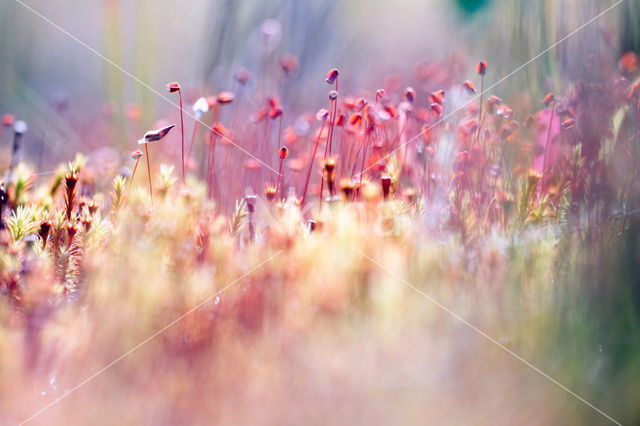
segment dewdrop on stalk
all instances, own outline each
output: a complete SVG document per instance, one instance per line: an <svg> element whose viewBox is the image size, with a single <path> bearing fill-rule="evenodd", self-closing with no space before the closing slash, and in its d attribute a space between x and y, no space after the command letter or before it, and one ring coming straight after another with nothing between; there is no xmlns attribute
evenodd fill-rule
<svg viewBox="0 0 640 426"><path fill-rule="evenodd" d="M200 120L204 114L206 114L209 110L209 104L207 101L205 97L200 97L194 104L192 108L193 113L196 119Z"/></svg>
<svg viewBox="0 0 640 426"><path fill-rule="evenodd" d="M19 120L15 122L13 129L14 129L14 133L21 136L25 134L28 130L28 127L25 121Z"/></svg>
<svg viewBox="0 0 640 426"><path fill-rule="evenodd" d="M13 172L20 160L20 155L22 142L24 136L28 130L28 127L25 121L20 120L13 122L13 128L14 136L12 148L11 153L11 157L7 174L7 181L11 182L13 178Z"/></svg>

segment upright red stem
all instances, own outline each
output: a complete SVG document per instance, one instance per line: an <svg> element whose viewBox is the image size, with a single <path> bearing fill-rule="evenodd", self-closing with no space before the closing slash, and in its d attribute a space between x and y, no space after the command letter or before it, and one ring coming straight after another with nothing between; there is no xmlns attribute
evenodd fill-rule
<svg viewBox="0 0 640 426"><path fill-rule="evenodd" d="M357 167L357 162L363 147L366 142L366 136L365 139L360 143L358 143L358 148L355 152L355 156L353 156L353 165L351 173L352 177L355 176L355 172Z"/></svg>
<svg viewBox="0 0 640 426"><path fill-rule="evenodd" d="M209 198L213 198L213 186L215 181L214 177L215 165L215 153L217 137L217 133L212 131L212 135L211 142L209 148L209 152L208 165L207 167L208 171L207 175L208 177L208 181L209 189L208 187Z"/></svg>
<svg viewBox="0 0 640 426"><path fill-rule="evenodd" d="M329 120L330 120L328 132L328 136L323 159L326 160L327 154L331 155L331 144L333 128L335 117L337 110L337 104L336 100L331 100ZM320 198L320 207L321 209L323 195L324 183L324 170L323 168L321 177Z"/></svg>
<svg viewBox="0 0 640 426"><path fill-rule="evenodd" d="M436 137L434 151L435 151L433 165L433 170L430 170L430 174L436 175L436 180L439 175L439 169L437 160L437 156L439 151L439 142L442 136L443 131L446 130L446 126L444 117L446 117L446 107L443 102L442 117L443 117L440 121L438 132L436 133Z"/></svg>
<svg viewBox="0 0 640 426"><path fill-rule="evenodd" d="M136 160L133 171L131 177L131 181L130 185L132 185L139 162L139 156Z"/></svg>
<svg viewBox="0 0 640 426"><path fill-rule="evenodd" d="M319 200L319 210L321 213L322 207L323 196L324 184L324 177L325 171L324 167L322 167L321 174L321 182Z"/></svg>
<svg viewBox="0 0 640 426"><path fill-rule="evenodd" d="M150 160L148 148L148 143L144 143L145 147L146 159L148 171L149 188L150 196L152 204L153 204L153 200L152 183L151 177Z"/></svg>
<svg viewBox="0 0 640 426"><path fill-rule="evenodd" d="M278 142L277 146L279 147L283 146L281 144L281 138L283 123L283 115L285 114L281 113L279 119L279 125L278 138Z"/></svg>
<svg viewBox="0 0 640 426"><path fill-rule="evenodd" d="M370 139L370 135L368 133L364 143L364 149L362 163L360 175L360 179L359 180L361 184L363 179L364 168L366 156L367 151Z"/></svg>
<svg viewBox="0 0 640 426"><path fill-rule="evenodd" d="M400 147L404 147L403 159L402 163L403 169L406 164L406 161L408 153L409 147L405 146L407 144L403 144L403 139L406 132L407 128L409 125L410 116L410 112L407 112L406 117L406 122L404 123L400 132L397 139L399 144L400 144Z"/></svg>
<svg viewBox="0 0 640 426"><path fill-rule="evenodd" d="M370 133L367 133L367 135L363 144L364 147L363 152L363 156L362 160L361 171L359 177L359 184L358 188L354 197L354 200L359 196L362 185L363 180L364 168L366 156L366 154L370 140Z"/></svg>
<svg viewBox="0 0 640 426"><path fill-rule="evenodd" d="M282 179L282 172L284 159L282 158L280 158L278 173L278 175L276 187L276 195L280 194L280 196L282 196L280 193L280 183Z"/></svg>
<svg viewBox="0 0 640 426"><path fill-rule="evenodd" d="M211 198L212 192L212 186L214 181L213 176L214 171L215 167L215 145L217 136L217 132L214 130L219 116L219 108L217 105L213 111L212 118L212 123L209 134L209 143L206 167L205 172L205 177L208 185L207 192Z"/></svg>
<svg viewBox="0 0 640 426"><path fill-rule="evenodd" d="M133 182L137 168L139 163L139 158L140 158L139 156L136 160L133 171L131 177L130 182L128 186L134 185L133 184ZM125 192L123 196L121 205L124 205L124 202L126 198L126 196L128 192Z"/></svg>
<svg viewBox="0 0 640 426"><path fill-rule="evenodd" d="M200 120L196 120L194 124L194 126L190 144L187 155L187 158L190 158L195 140L197 132L197 129L199 121Z"/></svg>
<svg viewBox="0 0 640 426"><path fill-rule="evenodd" d="M182 171L182 175L183 185L185 182L185 160L184 137L184 129L183 108L183 104L182 91L178 89L179 97L180 114L181 122L181 149Z"/></svg>
<svg viewBox="0 0 640 426"><path fill-rule="evenodd" d="M483 119L483 106L484 78L484 74L481 75L480 98L480 103L478 123L478 129L476 135L475 142L480 144L480 134L482 129ZM486 149L486 144L483 144L483 162L480 179L478 183L482 193L484 186L484 180L486 157L487 154Z"/></svg>
<svg viewBox="0 0 640 426"><path fill-rule="evenodd" d="M335 122L335 120L337 113L337 99L331 100L330 113L330 120L328 132L328 140L327 145L329 156L332 152L332 139ZM325 159L327 154L327 149L325 149Z"/></svg>
<svg viewBox="0 0 640 426"><path fill-rule="evenodd" d="M280 192L280 183L282 179L284 185L282 173L284 158L280 158L280 159L277 182L276 187L276 197ZM280 117L279 121L278 142L278 147L281 147L281 137L283 122L283 114L281 114Z"/></svg>
<svg viewBox="0 0 640 426"><path fill-rule="evenodd" d="M483 105L484 79L484 75L481 75L480 97L479 117L478 120L478 129L476 137L476 140L479 140L479 137L483 120Z"/></svg>
<svg viewBox="0 0 640 426"><path fill-rule="evenodd" d="M492 198L495 198L495 193L497 185L497 182L499 178L501 172L501 168L504 155L505 147L506 149L505 143L505 139L501 137L501 150L498 162L497 163L498 168L498 172L495 177L491 190Z"/></svg>
<svg viewBox="0 0 640 426"><path fill-rule="evenodd" d="M555 110L555 100L553 100L550 118L546 137L543 161L542 175L538 190L539 195L540 195L545 182L547 163L547 156L550 137L554 116Z"/></svg>
<svg viewBox="0 0 640 426"><path fill-rule="evenodd" d="M312 156L311 155L309 167L307 175L301 202L303 205L306 200L306 196L311 174L312 169L320 139L325 125L324 119L321 128L316 141Z"/></svg>

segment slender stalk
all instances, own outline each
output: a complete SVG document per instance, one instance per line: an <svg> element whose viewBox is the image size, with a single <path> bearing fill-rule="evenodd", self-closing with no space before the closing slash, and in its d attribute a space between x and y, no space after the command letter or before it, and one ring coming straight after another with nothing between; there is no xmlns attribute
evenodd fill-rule
<svg viewBox="0 0 640 426"><path fill-rule="evenodd" d="M210 199L213 193L212 189L213 181L214 183L213 175L215 168L215 146L217 134L215 130L214 130L219 117L220 111L219 107L217 105L213 111L211 126L209 134L209 143L207 155L207 161L205 167L205 177L207 184L207 193Z"/></svg>
<svg viewBox="0 0 640 426"><path fill-rule="evenodd" d="M23 136L21 133L15 132L14 137L12 148L10 161L7 176L7 182L11 182L13 178L13 173L15 168L19 161L20 157L19 155L22 137Z"/></svg>
<svg viewBox="0 0 640 426"><path fill-rule="evenodd" d="M276 195L278 195L282 196L280 188L280 184L282 179L282 172L284 159L282 158L280 158L278 173L278 175L276 187Z"/></svg>
<svg viewBox="0 0 640 426"><path fill-rule="evenodd" d="M354 200L359 197L362 186L364 170L364 168L366 156L367 151L370 140L370 133L367 133L367 135L363 144L364 149L363 150L363 154L361 167L361 171L359 175L359 185L354 197Z"/></svg>
<svg viewBox="0 0 640 426"><path fill-rule="evenodd" d="M480 102L478 122L478 127L475 139L476 144L480 143L480 135L482 130L483 118L483 106L484 102L483 98L484 92L484 74L481 74L480 97ZM483 150L483 163L480 177L478 183L481 193L484 187L484 179L486 163L486 158L487 154L486 149L486 144L482 144Z"/></svg>
<svg viewBox="0 0 640 426"><path fill-rule="evenodd" d="M152 181L151 177L150 160L148 147L148 143L145 143L145 150L147 166L148 171L148 175L149 191L152 204L153 204L153 198Z"/></svg>
<svg viewBox="0 0 640 426"><path fill-rule="evenodd" d="M183 103L182 90L178 90L179 96L180 115L181 123L181 151L182 171L182 175L183 185L185 182L185 155L184 132L184 124Z"/></svg>
<svg viewBox="0 0 640 426"><path fill-rule="evenodd" d="M131 176L130 183L129 182L128 186L132 186L136 171L139 163L139 158L140 158L139 156L136 160L133 171ZM122 201L120 205L123 206L125 202L128 191L126 193L125 191L122 197Z"/></svg>
<svg viewBox="0 0 640 426"><path fill-rule="evenodd" d="M545 181L547 165L548 151L549 144L551 131L554 117L555 109L555 100L553 100L549 123L546 136L544 153L543 160L542 176L538 188L538 195L541 195L542 189L544 185Z"/></svg>
<svg viewBox="0 0 640 426"><path fill-rule="evenodd" d="M309 167L303 192L301 204L304 204L306 200L306 196L310 179L312 169L319 143L325 124L325 119L323 121L320 131L316 140L315 145L312 156L311 155Z"/></svg>
<svg viewBox="0 0 640 426"><path fill-rule="evenodd" d="M436 134L433 163L433 170L430 170L430 174L435 176L435 183L437 188L437 181L439 174L438 156L439 150L439 146L442 135L446 129L445 119L446 115L446 102L443 102L442 109L442 118L438 127L438 131Z"/></svg>
<svg viewBox="0 0 640 426"><path fill-rule="evenodd" d="M353 158L353 165L351 175L355 177L355 173L357 166L357 162L363 147L366 142L366 138L358 144L358 148L355 152L355 156Z"/></svg>
<svg viewBox="0 0 640 426"><path fill-rule="evenodd" d="M284 113L281 113L279 119L279 123L278 138L278 142L277 147L281 147L282 146L281 141L282 130L283 124L283 117Z"/></svg>
<svg viewBox="0 0 640 426"><path fill-rule="evenodd" d="M138 157L134 166L133 172L132 172L130 185L132 185L139 162L139 157Z"/></svg>
<svg viewBox="0 0 640 426"><path fill-rule="evenodd" d="M190 158L195 141L196 135L197 135L197 131L199 120L195 120L193 131L189 148L187 154L187 158Z"/></svg>
<svg viewBox="0 0 640 426"><path fill-rule="evenodd" d="M284 186L284 183L282 173L284 159L281 155L280 159L277 182L276 187L276 196L280 195L281 197L280 190L280 183L282 179L283 184ZM281 113L279 122L278 141L278 147L281 147L281 137L283 122L283 113L282 115Z"/></svg>
<svg viewBox="0 0 640 426"><path fill-rule="evenodd" d="M321 182L319 200L319 212L323 211L322 210L323 193L324 189L324 179L325 173L324 166L321 171Z"/></svg>
<svg viewBox="0 0 640 426"><path fill-rule="evenodd" d="M215 166L215 152L216 146L217 136L216 132L212 132L212 136L211 141L209 146L209 150L207 170L208 182L208 190L209 198L213 198L213 187L215 180L214 176Z"/></svg>
<svg viewBox="0 0 640 426"><path fill-rule="evenodd" d="M331 102L329 120L330 120L328 132L328 137L326 145L323 159L326 160L327 154L331 155L331 144L332 132L336 113L337 109L336 100L332 100ZM324 170L323 168L321 177L320 196L320 208L321 208L323 196L324 184Z"/></svg>
<svg viewBox="0 0 640 426"><path fill-rule="evenodd" d="M499 158L497 165L498 166L498 170L493 183L491 191L492 196L492 200L496 195L495 191L496 191L497 184L501 171L504 154L506 148L505 139L501 137L501 150ZM504 188L504 183L503 186Z"/></svg>
<svg viewBox="0 0 640 426"><path fill-rule="evenodd" d="M361 184L363 179L364 168L366 157L366 155L370 140L370 135L368 134L365 140L364 144L364 148L362 160L361 170L360 174L360 178L359 180Z"/></svg>
<svg viewBox="0 0 640 426"><path fill-rule="evenodd" d="M344 155L345 156L344 161L341 162L342 166L341 170L343 174L345 169L344 166L348 166L348 164L345 164L347 159L346 155L347 153L345 150L345 141L344 143L345 137L345 125L344 121L342 127L341 125L340 136L340 150L342 151L342 155Z"/></svg>
<svg viewBox="0 0 640 426"><path fill-rule="evenodd" d="M325 159L327 155L327 149L328 147L328 154L331 155L332 151L332 139L335 120L337 113L337 98L331 101L330 112L330 120L328 132L328 137L327 148L325 150Z"/></svg>
<svg viewBox="0 0 640 426"><path fill-rule="evenodd" d="M484 81L484 75L481 75L480 96L479 116L478 119L478 128L476 137L476 141L478 141L481 130L483 118L483 109Z"/></svg>
<svg viewBox="0 0 640 426"><path fill-rule="evenodd" d="M405 135L407 128L409 124L410 116L411 116L410 112L407 112L405 122L402 127L398 135L397 140L400 145L404 147L403 159L402 163L403 169L406 164L407 156L407 155L409 148L410 147L404 146L403 139ZM392 143L394 143L393 140Z"/></svg>

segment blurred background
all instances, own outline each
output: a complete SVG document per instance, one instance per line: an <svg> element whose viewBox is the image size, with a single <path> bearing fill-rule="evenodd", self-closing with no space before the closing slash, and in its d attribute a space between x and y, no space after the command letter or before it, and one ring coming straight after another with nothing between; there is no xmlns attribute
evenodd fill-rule
<svg viewBox="0 0 640 426"><path fill-rule="evenodd" d="M351 94L395 84L414 84L421 65L458 57L473 61L486 58L490 65L487 84L493 83L614 3L608 0L399 0L392 2L380 0L189 0L134 0L24 0L24 3L166 96L165 83L180 81L190 101L195 97L235 89L233 75L242 66L255 76L247 91L267 90L283 78L277 64L284 53L294 54L300 65L278 95L289 110L314 112L325 103L326 87L322 82L327 70L334 67L341 69L341 83ZM4 0L0 6L0 113L11 113L29 123L30 131L25 149L39 166L54 164L77 150L87 152L99 147L110 146L128 152L139 135L152 126L156 119L175 113L170 104L14 0ZM530 97L547 90L561 90L564 79L586 74L585 62L571 59L609 51L612 57L638 45L638 0L625 2L496 88L497 95L504 96L512 89L526 87ZM139 120L136 129L127 128L127 117ZM472 66L460 68L471 74Z"/></svg>
<svg viewBox="0 0 640 426"><path fill-rule="evenodd" d="M379 87L398 97L405 85L415 86L424 106L426 91L441 88L440 81L478 79L473 67L477 60L488 60L487 88L619 1L613 0L134 0L3 0L0 4L0 115L9 113L29 124L24 144L26 160L43 172L82 153L108 153L119 166L144 132L162 120L176 122L179 115L164 85L177 80L184 89L187 111L195 99L229 89L237 93L238 126L255 127L248 118L272 95L282 99L286 126L293 126L298 116L328 105L325 75L330 68L340 68L340 89L350 95L372 98ZM257 349L250 338L237 345L236 334L220 360L240 360L237 366L223 361L204 373L188 358L177 364L172 356L166 366L142 357L122 363L121 376L106 376L100 392L79 393L72 409L57 412L61 419L72 414L80 425L130 411L140 388L150 391L149 405L172 411L161 389L171 389L183 396L185 413L197 403L212 413L222 407L233 425L239 417L265 416L263 407L275 406L298 422L306 408L320 406L313 420L348 413L352 423L404 423L398 419L424 419L424 412L433 409L448 424L513 424L513 418L532 419L526 424L609 424L601 415L522 366L445 314L411 293L403 293L397 281L361 258L362 265L343 254L366 233L348 227L341 240L321 239L311 254L302 249L278 267L280 272L298 264L301 288L312 288L312 298L340 300L355 281L383 284L373 298L378 309L359 318L352 314L336 328L297 318L285 327L295 328L293 356L268 358L287 337L275 326ZM412 281L450 297L455 312L478 312L470 319L567 386L629 425L640 417L634 391L640 376L638 309L640 226L636 218L612 245L537 235L516 244L494 234L475 260L461 247L418 233L413 246L370 244ZM542 108L540 100L547 91L565 94L576 80L594 81L620 74L610 72L624 52L640 49L640 0L627 0L491 90L522 116ZM74 367L59 382L78 383L107 362L135 336L154 324L137 322L141 299L166 316L165 306L152 296L157 292L177 304L167 274L153 262L106 262L103 279L109 291L93 286L99 311L95 329L72 330L71 336L85 336L79 347L54 348L62 365ZM5 366L7 396L0 404L9 407L34 401L19 393L22 369ZM149 259L160 259L177 244L160 233L140 239L142 247L155 247ZM114 275L119 286L141 292L121 301L115 316L112 303L99 306L120 288L111 285ZM65 344L68 323L83 328L71 310L48 338ZM9 159L10 131L0 135L0 158ZM128 253L129 239L113 239L112 253ZM286 75L280 64L287 53L296 58L294 70ZM201 365L208 366L219 346L216 341L204 354ZM253 76L243 88L234 77L241 68ZM177 224L174 205L167 205L163 222ZM258 392L236 378L253 374ZM165 343L158 339L148 352L162 355ZM279 273L265 275L254 282L278 282ZM249 394L237 404L226 404L238 391ZM238 170L231 166L220 172L237 179ZM6 354L13 354L16 346L6 338ZM55 380L33 389L57 389ZM147 415L142 404L130 419ZM319 282L330 282L336 290L326 292ZM128 72L130 76L96 54L93 49ZM160 145L157 149L178 149L176 143ZM225 399L211 403L210 395L223 395ZM219 252L234 257L230 245ZM255 143L257 138L246 137L238 143ZM194 123L189 117L184 127L190 132ZM258 371L239 371L248 364ZM398 412L384 412L391 404ZM42 424L56 423L43 416ZM95 270L103 259L96 255ZM31 279L42 281L36 270Z"/></svg>

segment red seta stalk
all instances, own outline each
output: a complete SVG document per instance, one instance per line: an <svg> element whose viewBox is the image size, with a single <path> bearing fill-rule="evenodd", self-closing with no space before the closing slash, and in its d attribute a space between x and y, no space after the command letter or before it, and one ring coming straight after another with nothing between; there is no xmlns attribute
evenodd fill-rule
<svg viewBox="0 0 640 426"><path fill-rule="evenodd" d="M135 151L133 154L136 161L134 167L130 180L130 181L127 186L128 187L133 185L133 183L136 172L139 162L139 160L142 155L143 154L139 151ZM123 196L121 205L124 205L124 203L128 191L126 192L125 192Z"/></svg>
<svg viewBox="0 0 640 426"><path fill-rule="evenodd" d="M198 124L200 120L196 119L194 123L194 126L190 144L187 154L187 158L191 158L191 155L193 147L197 133Z"/></svg>
<svg viewBox="0 0 640 426"><path fill-rule="evenodd" d="M180 114L181 124L181 153L182 171L182 175L183 185L185 182L185 148L184 133L183 102L182 91L180 90L178 91L179 95Z"/></svg>
<svg viewBox="0 0 640 426"><path fill-rule="evenodd" d="M209 198L213 197L214 174L215 162L215 152L217 137L217 133L212 130L211 134L209 146L207 166L207 172L208 194Z"/></svg>
<svg viewBox="0 0 640 426"><path fill-rule="evenodd" d="M178 82L173 82L168 84L167 83L167 88L170 93L174 93L177 92L179 96L179 102L181 125L181 155L182 175L183 185L185 182L185 161L184 138L184 123L183 102L181 86Z"/></svg>
<svg viewBox="0 0 640 426"><path fill-rule="evenodd" d="M140 158L139 156L136 160L133 171L131 176L130 185L132 185L139 162L139 158Z"/></svg>
<svg viewBox="0 0 640 426"><path fill-rule="evenodd" d="M312 169L315 159L321 136L324 129L325 124L326 120L323 120L321 128L318 134L312 156L311 155L310 162L308 172L306 178L305 184L302 197L301 204L304 204L306 200L306 196L310 179Z"/></svg>
<svg viewBox="0 0 640 426"><path fill-rule="evenodd" d="M551 102L551 111L545 143L543 162L542 175L540 183L538 187L538 191L539 195L540 195L544 186L547 169L547 165L548 151L551 131L555 112L555 97Z"/></svg>
<svg viewBox="0 0 640 426"><path fill-rule="evenodd" d="M209 198L212 198L213 194L213 186L215 181L214 177L215 167L215 153L217 138L218 134L216 130L217 121L219 116L220 110L217 104L213 112L211 129L209 135L209 143L207 156L207 160L205 172L205 176L207 184L207 193Z"/></svg>
<svg viewBox="0 0 640 426"><path fill-rule="evenodd" d="M478 123L478 127L475 139L476 144L480 143L480 136L484 119L483 114L483 107L484 77L484 73L481 74L480 97L480 101ZM482 144L483 150L483 161L480 178L478 183L481 193L484 188L484 180L485 170L487 158L486 144L484 143Z"/></svg>
<svg viewBox="0 0 640 426"><path fill-rule="evenodd" d="M331 101L329 119L330 120L329 124L327 141L323 158L323 160L327 160L327 153L330 157L331 153L332 139L334 124L337 113L337 103L338 91L330 91L329 97ZM320 191L320 207L322 204L323 193L324 187L324 167L322 173ZM336 86L338 81L336 77Z"/></svg>
<svg viewBox="0 0 640 426"><path fill-rule="evenodd" d="M282 172L283 170L283 164L288 155L288 151L287 147L283 146L279 149L279 156L280 160L278 173L278 177L276 187L276 195L280 195L281 198L283 196L281 189L280 191L281 185L281 181L283 186L284 184L284 180Z"/></svg>
<svg viewBox="0 0 640 426"><path fill-rule="evenodd" d="M149 188L150 198L153 205L153 194L152 185L150 160L148 148L148 143L145 143L146 163L147 161L148 176Z"/></svg>

